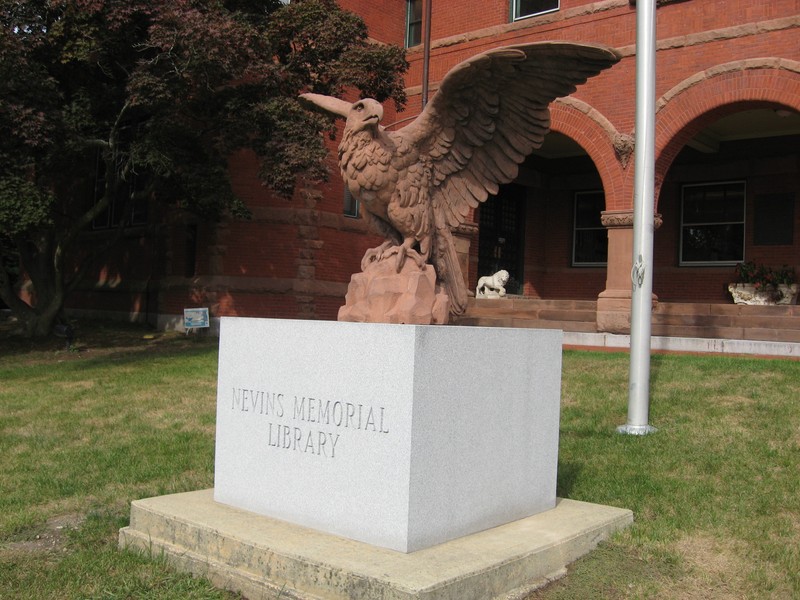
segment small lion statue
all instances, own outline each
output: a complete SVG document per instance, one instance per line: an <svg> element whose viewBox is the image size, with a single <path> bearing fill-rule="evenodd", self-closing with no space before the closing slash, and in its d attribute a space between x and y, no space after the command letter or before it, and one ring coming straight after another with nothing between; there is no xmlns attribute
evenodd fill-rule
<svg viewBox="0 0 800 600"><path fill-rule="evenodd" d="M509 279L509 273L505 270L500 270L492 275L481 277L478 282L475 293L476 297L495 298L504 297L506 293L505 286Z"/></svg>

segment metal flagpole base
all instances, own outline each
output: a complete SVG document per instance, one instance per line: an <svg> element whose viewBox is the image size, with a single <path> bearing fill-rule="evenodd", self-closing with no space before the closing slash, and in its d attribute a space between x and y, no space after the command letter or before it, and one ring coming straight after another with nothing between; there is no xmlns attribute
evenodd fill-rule
<svg viewBox="0 0 800 600"><path fill-rule="evenodd" d="M657 428L649 425L633 425L627 424L622 426L617 427L617 433L631 435L645 435L657 432Z"/></svg>

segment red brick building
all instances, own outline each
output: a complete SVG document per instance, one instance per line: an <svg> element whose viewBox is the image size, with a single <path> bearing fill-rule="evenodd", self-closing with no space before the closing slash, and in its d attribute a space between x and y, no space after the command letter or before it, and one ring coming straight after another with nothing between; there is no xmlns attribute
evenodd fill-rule
<svg viewBox="0 0 800 600"><path fill-rule="evenodd" d="M758 308L744 325L735 318L752 307L734 307L725 286L733 280L734 266L741 261L800 267L800 0L753 0L664 0L657 8L656 222L653 290L658 299L654 316L654 334L800 340L800 306ZM492 311L502 313L504 324L514 324L524 314L544 319L548 309L560 323L574 321L576 330L622 332L628 329L631 285L635 63L635 0L489 0L479 3L433 0L429 76L431 95L446 72L462 60L492 47L547 40L592 41L618 48L622 61L551 106L552 130L542 148L527 158L516 181L475 211L473 222L458 232L470 288L480 276L505 267L513 277L508 291L519 296L502 304L472 303L465 320L490 319ZM184 307L208 306L213 316L227 315L335 319L351 274L357 270L363 251L379 242L358 218L350 216L331 145L331 181L321 187L302 181L292 202L271 197L258 182L255 162L246 153L230 158L235 189L253 211L252 222L228 222L216 227L179 219L163 227L134 230L120 254L86 291L72 300L75 306L96 305L165 326L180 319ZM339 0L343 7L362 15L376 41L409 45L408 106L396 115L388 105L384 124L398 126L420 112L423 70L421 0Z"/></svg>

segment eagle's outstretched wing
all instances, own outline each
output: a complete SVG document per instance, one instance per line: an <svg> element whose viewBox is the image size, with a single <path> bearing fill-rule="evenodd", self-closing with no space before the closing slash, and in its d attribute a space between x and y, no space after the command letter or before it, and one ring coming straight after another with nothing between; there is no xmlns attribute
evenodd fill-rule
<svg viewBox="0 0 800 600"><path fill-rule="evenodd" d="M497 194L499 184L509 183L517 176L518 167L532 150L541 146L550 124L548 105L555 99L572 93L577 86L620 60L618 52L604 46L563 42L545 42L496 48L477 55L457 65L443 79L438 91L417 119L397 132L406 142L419 148L421 158L430 164L432 179L431 199L439 226L456 227L465 221L470 209L485 201L489 194Z"/></svg>
<svg viewBox="0 0 800 600"><path fill-rule="evenodd" d="M390 133L377 126L383 113L378 102L368 99L351 104L334 98L304 93L300 99L333 115L348 118L339 151L341 169L354 194L358 191L375 219L384 219L398 230L389 233L391 238L403 237L401 259L416 240L423 260L430 258L450 300L450 312L461 315L468 301L451 230L464 222L470 210L517 176L519 164L542 143L550 125L548 105L557 98L572 93L578 85L619 61L619 53L603 46L560 42L545 42L492 49L458 64L446 75L433 99L411 124ZM387 159L373 160L378 155Z"/></svg>

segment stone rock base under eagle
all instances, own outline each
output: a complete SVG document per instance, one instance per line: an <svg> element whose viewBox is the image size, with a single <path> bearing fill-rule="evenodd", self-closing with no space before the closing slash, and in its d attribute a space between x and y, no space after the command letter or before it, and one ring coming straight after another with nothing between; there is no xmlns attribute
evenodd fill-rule
<svg viewBox="0 0 800 600"><path fill-rule="evenodd" d="M346 304L339 309L338 321L407 324L446 324L449 316L449 297L436 282L435 270L431 265L427 265L421 270L413 260L406 260L400 272L395 271L396 260L381 260L369 264L363 272L352 275L345 299Z"/></svg>

